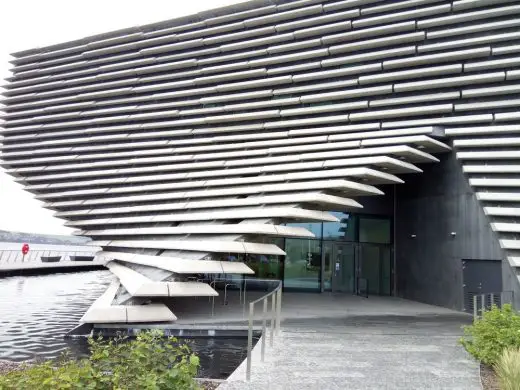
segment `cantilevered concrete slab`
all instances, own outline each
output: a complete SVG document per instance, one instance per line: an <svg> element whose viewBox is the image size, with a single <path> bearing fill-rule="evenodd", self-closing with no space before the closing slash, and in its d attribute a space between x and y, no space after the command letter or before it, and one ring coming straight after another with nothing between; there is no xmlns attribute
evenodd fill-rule
<svg viewBox="0 0 520 390"><path fill-rule="evenodd" d="M102 296L97 299L80 320L83 323L122 323L145 322L169 322L174 321L178 318L163 304L154 304L133 306L117 305L112 305L115 296L119 287L119 281L113 281L112 283Z"/></svg>
<svg viewBox="0 0 520 390"><path fill-rule="evenodd" d="M167 282L158 282L151 280L130 268L117 262L112 261L106 265L119 279L121 283L130 294L134 297L177 297L200 296L217 296L218 294L215 290L206 283L185 281Z"/></svg>

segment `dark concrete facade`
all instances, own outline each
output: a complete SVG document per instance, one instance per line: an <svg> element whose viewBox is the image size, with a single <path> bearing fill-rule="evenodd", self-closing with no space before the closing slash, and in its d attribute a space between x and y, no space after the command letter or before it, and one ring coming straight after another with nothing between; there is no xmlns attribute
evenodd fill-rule
<svg viewBox="0 0 520 390"><path fill-rule="evenodd" d="M504 258L495 233L491 230L489 222L463 173L454 153L440 155L440 163L421 166L425 174L406 176L406 183L397 187L396 193L395 238L397 289L397 295L406 298L459 310L463 310L463 294L462 259L500 260ZM514 279L503 277L504 290L510 289L518 284ZM504 275L511 268L507 261L503 261Z"/></svg>
<svg viewBox="0 0 520 390"><path fill-rule="evenodd" d="M520 309L520 285L518 282L518 276L515 269L509 265L509 264L506 260L502 260L502 275L503 291L512 291L513 304L514 308L518 310Z"/></svg>

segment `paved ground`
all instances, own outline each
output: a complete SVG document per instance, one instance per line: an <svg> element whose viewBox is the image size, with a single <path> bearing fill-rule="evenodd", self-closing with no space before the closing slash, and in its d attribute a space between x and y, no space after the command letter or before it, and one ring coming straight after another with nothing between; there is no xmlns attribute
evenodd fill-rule
<svg viewBox="0 0 520 390"><path fill-rule="evenodd" d="M393 297L386 297L372 296L368 299L347 294L315 293L283 293L283 306L282 317L283 321L294 320L320 319L327 318L343 318L358 315L403 315L452 314L452 310ZM238 292L233 291L228 294L228 304L224 305L223 291L219 291L220 295L216 298L212 317L212 300L207 298L184 298L172 301L171 308L178 318L176 325L205 325L220 324L247 325L248 307L243 306L240 302ZM247 292L247 302L264 295L266 292ZM255 311L257 322L260 320L262 308L260 304L256 304ZM270 301L267 308L271 307Z"/></svg>
<svg viewBox="0 0 520 390"><path fill-rule="evenodd" d="M318 307L316 302L327 297L318 294L312 302L301 300L301 307L296 303L284 307L286 314L281 337L275 340L274 348L267 346L265 363L260 362L260 341L253 352L252 382L245 382L245 362L232 374L228 381L220 386L218 390L279 389L315 389L319 390L348 389L481 389L478 366L457 343L461 333L461 325L472 320L467 315L445 309L400 299L372 297L368 299L347 296L329 297L336 301L336 312L331 310L334 305L329 305L324 302ZM349 303L348 307L338 310L338 303Z"/></svg>
<svg viewBox="0 0 520 390"><path fill-rule="evenodd" d="M365 298L344 294L323 294L283 293L282 332L272 348L267 346L265 363L260 362L260 341L253 350L252 382L245 382L245 361L218 390L279 390L390 389L443 389L480 390L479 367L457 343L462 334L461 325L471 323L471 316L443 308L392 297L373 297ZM212 299L203 298L178 300L172 303L172 309L179 319L174 326L189 329L246 329L247 313L236 292L230 292L226 306L222 295L216 298L212 317ZM248 302L266 292L248 292L247 297ZM255 326L260 325L261 308L258 304Z"/></svg>

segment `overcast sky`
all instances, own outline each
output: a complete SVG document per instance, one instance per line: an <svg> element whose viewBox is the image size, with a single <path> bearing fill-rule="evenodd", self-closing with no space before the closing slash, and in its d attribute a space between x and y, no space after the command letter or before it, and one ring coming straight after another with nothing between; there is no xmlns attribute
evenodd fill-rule
<svg viewBox="0 0 520 390"><path fill-rule="evenodd" d="M174 0L149 0L145 1L129 0L90 0L86 1L56 0L17 0L15 1L0 1L0 13L3 17L0 26L0 79L10 76L9 53L59 43L113 30L156 22L190 14L209 9L241 2L237 0L190 0L186 1ZM41 207L41 203L35 199L32 194L26 192L6 174L0 169L0 230L9 230L34 233L69 234L72 230L63 226L63 221L53 217L53 212Z"/></svg>

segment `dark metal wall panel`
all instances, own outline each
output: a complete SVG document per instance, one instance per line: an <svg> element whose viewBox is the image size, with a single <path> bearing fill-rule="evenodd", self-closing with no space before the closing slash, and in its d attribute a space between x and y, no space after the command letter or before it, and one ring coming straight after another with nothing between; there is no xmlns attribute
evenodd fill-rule
<svg viewBox="0 0 520 390"><path fill-rule="evenodd" d="M406 298L460 310L463 308L463 294L462 259L487 259L500 260L504 257L495 234L491 229L488 220L462 172L459 164L453 154L443 156L439 164L427 166L423 175L411 176L405 184L397 187L396 216L396 266L398 295Z"/></svg>
<svg viewBox="0 0 520 390"><path fill-rule="evenodd" d="M483 294L494 294L493 300L489 299L489 304L501 305L501 292L503 291L502 274L502 263L500 260L496 261L488 260L462 259L463 277L464 311L470 313L474 313L475 306L473 296ZM481 298L477 305L482 304ZM487 304L486 299L483 304Z"/></svg>

